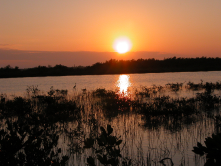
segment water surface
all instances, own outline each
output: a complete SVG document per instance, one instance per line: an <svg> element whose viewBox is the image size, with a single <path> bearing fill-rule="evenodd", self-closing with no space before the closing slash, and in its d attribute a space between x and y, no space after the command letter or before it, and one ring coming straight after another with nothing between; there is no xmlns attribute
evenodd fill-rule
<svg viewBox="0 0 221 166"><path fill-rule="evenodd" d="M85 75L83 76L76 76L42 77L37 77L15 78L6 78L0 79L0 93L5 93L13 95L21 95L24 93L28 86L37 86L42 91L47 92L52 85L56 89L66 89L71 93L76 83L76 90L86 89L89 90L94 90L98 88L103 88L113 90L115 90L119 83L119 79L120 75ZM166 73L158 73L136 74L126 74L129 78L131 88L138 88L141 86L145 86L160 85L162 86L168 83L186 83L190 81L195 83L199 83L202 79L205 82L215 82L221 80L221 71L211 71L207 72L188 72Z"/></svg>
<svg viewBox="0 0 221 166"><path fill-rule="evenodd" d="M192 152L194 146L196 146L197 142L204 142L205 138L214 133L214 120L203 116L193 115L187 118L184 118L185 122L180 123L178 118L174 120L174 117L164 118L155 116L151 117L138 114L132 112L128 114L126 113L118 113L113 116L108 112L103 112L102 108L95 104L97 101L94 102L90 96L86 94L81 94L85 88L87 93L98 88L104 88L108 90L114 90L118 89L118 93L121 95L130 97L131 93L131 89L141 88L142 86L151 87L154 85L163 86L168 83L182 83L186 84L190 81L195 83L206 82L220 82L221 72L193 72L171 73L158 73L138 74L116 75L104 75L82 76L72 76L52 77L16 78L0 79L0 93L4 93L8 95L24 95L28 86L37 86L41 93L47 93L52 85L56 89L67 89L69 94L72 95L79 94L77 96L84 105L84 114L82 122L84 132L90 131L90 126L87 122L93 114L99 125L104 126L111 124L114 129L114 134L121 136L122 140L128 144L123 150L123 155L131 157L135 162L146 162L142 165L148 165L147 162L150 158L152 165L160 165L158 160L168 157L172 158L175 165L179 165L181 164L191 166L203 166L206 158L200 158ZM87 157L91 153L87 151L80 155L70 153L70 146L73 142L72 138L66 134L61 132L59 134L58 147L62 148L62 155L68 155L70 158L67 165L84 165ZM75 129L79 122L75 121L70 121L56 124L67 131ZM181 93L167 90L167 92L160 95L167 95L181 97ZM197 92L189 91L184 91L182 95L190 97L195 95ZM4 124L4 119L1 124ZM76 89L74 87L76 83Z"/></svg>

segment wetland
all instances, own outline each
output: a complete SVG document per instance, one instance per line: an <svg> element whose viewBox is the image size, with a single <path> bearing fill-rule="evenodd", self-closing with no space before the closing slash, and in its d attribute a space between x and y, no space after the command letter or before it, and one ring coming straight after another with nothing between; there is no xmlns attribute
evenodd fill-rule
<svg viewBox="0 0 221 166"><path fill-rule="evenodd" d="M221 117L220 119L221 83L218 77L220 72L202 72L200 73L170 73L170 77L174 76L173 82L167 77L166 73L156 76L138 75L114 75L107 79L108 76L101 76L92 77L80 85L77 81L88 79L83 77L66 77L59 78L49 77L43 78L42 84L51 80L57 80L63 88L58 88L60 85L48 86L41 89L42 85L34 81L37 78L23 78L22 82L28 84L25 80L32 81L39 85L20 85L21 90L25 86L23 93L16 91L6 85L4 89L1 89L0 116L0 125L1 165L121 165L138 165L142 166L159 165L177 165L202 166L209 161L214 164L220 164L215 155L208 152L209 143L204 143L205 140L219 140ZM67 80L72 78L71 87L67 84L61 83L64 78ZM158 80L162 80L162 82L148 82L146 77ZM103 86L99 84L93 87L89 81L96 82L96 78ZM191 78L191 74L195 74L194 78L199 81L194 81L187 80L187 78ZM109 86L112 82L116 82L117 86L113 87ZM0 83L11 82L10 79L5 79ZM182 74L188 75L186 79ZM219 152L219 148L215 153Z"/></svg>

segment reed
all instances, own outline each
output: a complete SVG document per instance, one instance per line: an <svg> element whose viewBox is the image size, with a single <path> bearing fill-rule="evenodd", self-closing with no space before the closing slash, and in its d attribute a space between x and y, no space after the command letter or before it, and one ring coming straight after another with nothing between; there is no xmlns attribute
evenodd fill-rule
<svg viewBox="0 0 221 166"><path fill-rule="evenodd" d="M99 128L110 124L113 130L111 134L121 136L117 141L122 140L124 147L118 154L119 161L117 165L162 165L166 162L187 165L189 160L186 153L189 141L189 137L196 136L194 142L201 141L211 133L218 129L218 116L220 113L220 97L212 93L216 90L220 90L220 83L205 83L201 82L198 86L198 90L204 90L204 92L195 94L193 97L172 97L169 95L164 95L165 92L175 93L187 90L195 91L194 84L188 83L186 87L179 83L162 86L143 87L135 90L132 97L112 90L100 89L89 91L75 92L71 96L67 90L60 90L52 88L46 93L41 92L36 85L36 87L31 86L27 88L26 96L17 96L9 99L6 94L1 94L0 111L1 154L2 154L1 162L7 165L16 163L37 165L44 163L48 165L58 164L62 165L80 165L87 162L88 156L96 157L96 150L86 149L85 144L86 138L101 139L99 135L104 135L104 130L100 131ZM210 127L210 131L201 131L198 133L200 126L205 126ZM180 161L174 161L177 154L181 155ZM104 161L104 155L102 160L93 160L95 164L99 165L99 161ZM187 130L194 126L199 127L191 132ZM108 134L110 130L109 126L109 131L105 129ZM181 134L185 131L185 136Z"/></svg>

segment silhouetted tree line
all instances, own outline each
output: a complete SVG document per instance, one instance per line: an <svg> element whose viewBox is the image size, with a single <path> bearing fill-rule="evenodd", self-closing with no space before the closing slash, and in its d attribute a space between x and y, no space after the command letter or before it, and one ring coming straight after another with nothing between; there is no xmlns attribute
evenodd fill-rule
<svg viewBox="0 0 221 166"><path fill-rule="evenodd" d="M98 62L90 66L67 67L60 64L53 67L49 66L40 66L32 68L24 69L20 69L17 66L14 68L9 65L0 69L0 78L21 77L25 77L48 76L53 76L76 75L88 75L111 74L117 74L140 73L148 73L171 72L176 72L199 71L221 71L221 58L209 58L205 57L197 58L179 58L173 57L162 60L158 60L153 58L152 59L124 60L118 60L112 59L103 63Z"/></svg>

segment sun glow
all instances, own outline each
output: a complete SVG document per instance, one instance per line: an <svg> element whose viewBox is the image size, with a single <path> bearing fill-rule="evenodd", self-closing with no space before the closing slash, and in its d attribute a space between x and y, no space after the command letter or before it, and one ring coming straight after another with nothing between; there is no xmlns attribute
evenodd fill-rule
<svg viewBox="0 0 221 166"><path fill-rule="evenodd" d="M114 43L113 47L115 51L121 54L125 53L129 51L130 51L132 45L130 40L126 37L121 37L117 38L114 42Z"/></svg>

